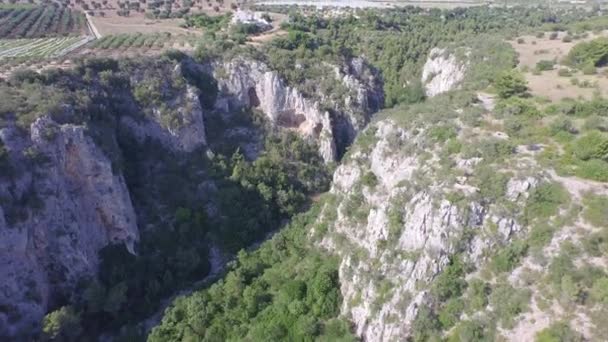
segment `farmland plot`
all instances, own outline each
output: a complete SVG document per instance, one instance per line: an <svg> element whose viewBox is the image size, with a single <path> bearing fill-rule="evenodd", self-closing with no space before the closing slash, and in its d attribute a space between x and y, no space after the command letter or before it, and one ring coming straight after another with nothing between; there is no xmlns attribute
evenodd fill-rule
<svg viewBox="0 0 608 342"><path fill-rule="evenodd" d="M59 57L82 46L95 38L88 36L81 36L79 37L61 37L49 38L27 39L0 39L0 58L15 57Z"/></svg>
<svg viewBox="0 0 608 342"><path fill-rule="evenodd" d="M34 38L58 36L79 35L86 32L86 24L83 13L78 11L73 11L68 8L53 5L28 8L0 8L0 38Z"/></svg>

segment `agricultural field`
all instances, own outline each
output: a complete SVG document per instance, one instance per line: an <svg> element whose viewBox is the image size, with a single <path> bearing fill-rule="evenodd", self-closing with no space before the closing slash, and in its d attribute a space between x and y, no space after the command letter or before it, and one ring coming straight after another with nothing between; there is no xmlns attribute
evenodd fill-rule
<svg viewBox="0 0 608 342"><path fill-rule="evenodd" d="M0 39L0 58L11 57L55 57L63 55L89 42L93 38L86 36L76 36L72 37L57 37L49 38L27 39Z"/></svg>
<svg viewBox="0 0 608 342"><path fill-rule="evenodd" d="M55 5L47 5L49 6L15 7L4 8L0 7L0 38L38 38L56 36L60 36L81 35L87 31L86 20L82 12L73 10Z"/></svg>
<svg viewBox="0 0 608 342"><path fill-rule="evenodd" d="M198 36L192 35L173 35L170 33L160 33L146 34L142 33L109 35L97 40L90 45L87 49L96 50L112 50L125 49L132 50L136 49L142 52L153 49L159 49L174 48L186 50L192 49Z"/></svg>

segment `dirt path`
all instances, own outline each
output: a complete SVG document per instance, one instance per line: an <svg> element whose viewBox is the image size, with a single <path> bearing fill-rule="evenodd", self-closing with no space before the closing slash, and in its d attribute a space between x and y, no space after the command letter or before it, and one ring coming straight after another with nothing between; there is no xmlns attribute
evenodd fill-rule
<svg viewBox="0 0 608 342"><path fill-rule="evenodd" d="M585 192L592 192L598 195L608 196L608 183L604 183L590 180L583 179L575 177L566 177L560 176L553 170L548 170L549 174L551 178L561 183L574 197L576 199L580 200Z"/></svg>
<svg viewBox="0 0 608 342"><path fill-rule="evenodd" d="M85 15L87 23L87 25L91 33L94 35L96 39L98 39L102 38L102 36L95 25L87 11L85 11Z"/></svg>

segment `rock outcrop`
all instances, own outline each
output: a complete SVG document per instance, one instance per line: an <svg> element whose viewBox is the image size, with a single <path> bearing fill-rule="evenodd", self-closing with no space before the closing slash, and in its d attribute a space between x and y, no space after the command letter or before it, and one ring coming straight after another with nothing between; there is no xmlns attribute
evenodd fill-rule
<svg viewBox="0 0 608 342"><path fill-rule="evenodd" d="M86 127L69 124L59 125L47 117L41 117L32 124L29 135L14 127L2 128L0 135L10 160L10 168L5 163L3 170L10 173L3 175L0 185L0 195L3 200L0 212L0 334L6 338L26 333L34 333L47 309L58 298L70 296L78 281L84 278L95 276L98 262L98 251L110 243L124 243L132 253L139 236L136 217L123 176L113 172L112 162L86 132Z"/></svg>
<svg viewBox="0 0 608 342"><path fill-rule="evenodd" d="M433 48L430 52L427 60L423 68L421 81L424 86L426 95L430 97L455 89L464 79L466 68L466 64L458 60L455 54L451 53L444 49L437 48Z"/></svg>
<svg viewBox="0 0 608 342"><path fill-rule="evenodd" d="M329 222L330 232L322 241L322 245L341 256L340 274L341 290L343 297L342 314L350 319L355 327L356 334L366 341L382 341L405 340L411 333L412 325L420 307L429 305L429 290L434 279L445 269L454 254L458 253L473 264L480 264L489 249L507 242L522 228L515 218L480 198L472 196L479 191L466 176L454 182L443 178L436 173L438 151L429 146L425 130L420 128L408 130L401 128L391 120L383 120L368 128L366 142L373 141L369 146L354 145L348 159L336 170L331 193L336 200L334 206L326 205L322 217L336 217L335 222ZM538 178L521 176L516 175L508 182L505 197L515 206L522 206L528 193L538 182ZM469 174L469 168L480 162L480 158L458 163L453 173ZM461 192L470 198L463 202L455 202L446 195L451 192ZM486 234L490 227L495 227L495 235ZM430 152L433 156L422 156Z"/></svg>
<svg viewBox="0 0 608 342"><path fill-rule="evenodd" d="M296 131L302 136L318 143L320 155L328 162L335 161L339 158L338 145L350 144L357 132L367 124L371 115L381 107L383 100L381 86L374 73L370 72L366 64L360 59L354 60L344 68L335 68L335 78L352 92L352 96L347 96L342 99L343 103L332 102L332 112L321 104L330 97L326 94L320 94L315 98L307 97L295 87L286 83L277 72L272 70L262 62L241 58L237 58L231 61L214 66L214 75L218 82L220 97L216 103L216 108L227 112L243 107L257 108L264 113L271 123L279 127Z"/></svg>
<svg viewBox="0 0 608 342"><path fill-rule="evenodd" d="M199 100L200 90L185 81L184 90L173 93L168 91L164 94L165 100L161 105L149 105L146 109L150 118L138 119L132 116L126 115L121 117L121 124L127 127L139 143L143 143L147 137L158 141L165 147L173 151L190 152L207 144L203 109ZM183 78L182 64L176 64L172 71L166 70L165 72L175 78ZM141 75L133 75L130 82L135 86L144 82Z"/></svg>

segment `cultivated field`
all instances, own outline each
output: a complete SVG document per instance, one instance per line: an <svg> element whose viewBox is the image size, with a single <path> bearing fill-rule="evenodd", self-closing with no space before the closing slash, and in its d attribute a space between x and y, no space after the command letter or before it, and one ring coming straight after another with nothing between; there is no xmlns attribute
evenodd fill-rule
<svg viewBox="0 0 608 342"><path fill-rule="evenodd" d="M137 49L141 52L146 52L151 49L176 48L190 51L196 42L197 36L191 35L173 35L168 33L141 34L143 33L128 34L110 35L97 40L87 47L89 50L130 50Z"/></svg>
<svg viewBox="0 0 608 342"><path fill-rule="evenodd" d="M519 55L519 68L524 71L530 90L533 95L547 98L553 101L558 101L565 98L581 98L589 99L596 95L608 96L608 78L605 68L598 68L596 74L586 75L580 70L572 70L566 66L562 62L572 48L577 44L583 41L588 41L601 36L608 36L608 31L597 33L589 32L583 35L575 36L570 36L565 32L554 33L546 32L540 37L530 35L518 37L510 42ZM542 61L549 61L556 62L552 70L536 71L537 64ZM560 68L562 72L560 77Z"/></svg>
<svg viewBox="0 0 608 342"><path fill-rule="evenodd" d="M83 13L78 11L73 11L67 8L52 5L27 8L26 7L8 8L0 8L0 38L35 38L57 36L80 35L87 32L86 23Z"/></svg>
<svg viewBox="0 0 608 342"><path fill-rule="evenodd" d="M51 58L61 56L70 52L82 46L92 40L92 37L88 36L77 36L75 37L59 37L49 38L27 39L0 39L0 58L11 57L49 57Z"/></svg>

